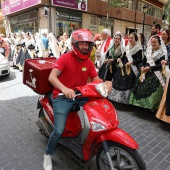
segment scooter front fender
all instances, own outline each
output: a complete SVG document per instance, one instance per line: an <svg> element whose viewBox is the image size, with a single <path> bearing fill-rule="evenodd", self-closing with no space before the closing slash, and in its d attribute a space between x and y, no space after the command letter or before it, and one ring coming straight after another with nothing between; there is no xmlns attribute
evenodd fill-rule
<svg viewBox="0 0 170 170"><path fill-rule="evenodd" d="M103 141L111 141L116 142L123 145L128 147L132 149L138 149L139 146L138 145L136 141L127 133L121 129L117 128L116 129L109 131L98 136L96 140L95 141L94 145L97 146Z"/></svg>

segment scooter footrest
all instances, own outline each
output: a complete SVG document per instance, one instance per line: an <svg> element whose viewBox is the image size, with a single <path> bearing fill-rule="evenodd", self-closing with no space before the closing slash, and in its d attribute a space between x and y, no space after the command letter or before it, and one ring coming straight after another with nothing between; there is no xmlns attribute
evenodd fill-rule
<svg viewBox="0 0 170 170"><path fill-rule="evenodd" d="M67 138L63 138L59 140L59 143L64 146L68 148L69 149L81 159L83 159L82 145L81 145L79 137L73 139L72 137L71 139Z"/></svg>
<svg viewBox="0 0 170 170"><path fill-rule="evenodd" d="M38 127L39 127L41 131L45 136L49 137L52 132L52 130L50 126L46 121L44 117L40 117L36 123Z"/></svg>

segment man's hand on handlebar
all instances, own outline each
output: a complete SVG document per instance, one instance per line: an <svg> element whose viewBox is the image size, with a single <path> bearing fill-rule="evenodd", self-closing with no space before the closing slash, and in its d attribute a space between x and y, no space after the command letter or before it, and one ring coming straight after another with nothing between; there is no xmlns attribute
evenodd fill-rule
<svg viewBox="0 0 170 170"><path fill-rule="evenodd" d="M67 98L75 98L76 96L75 92L73 92L75 91L71 89L66 87L66 88L63 89L62 92L65 96Z"/></svg>

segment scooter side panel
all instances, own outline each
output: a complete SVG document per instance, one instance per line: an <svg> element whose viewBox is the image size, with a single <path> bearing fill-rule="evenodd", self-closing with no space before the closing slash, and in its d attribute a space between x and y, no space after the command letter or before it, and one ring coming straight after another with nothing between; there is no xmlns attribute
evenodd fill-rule
<svg viewBox="0 0 170 170"><path fill-rule="evenodd" d="M118 120L116 111L114 107L106 98L102 99L92 100L84 105L84 109L86 112L88 116L89 121L92 122L97 122L101 124L106 127L107 130L110 130L118 126L119 123Z"/></svg>
<svg viewBox="0 0 170 170"><path fill-rule="evenodd" d="M49 103L48 98L43 98L38 100L40 101L40 102L47 114L53 124L54 124L54 119L53 110L50 104Z"/></svg>
<svg viewBox="0 0 170 170"><path fill-rule="evenodd" d="M79 117L77 113L78 112L71 112L73 113L69 113L66 123L64 131L62 137L73 137L78 136L78 135L82 129L81 122ZM54 124L54 117L53 110L51 106L48 101L48 98L43 98L39 100L44 109L46 114L45 113L46 120L50 119L51 123Z"/></svg>
<svg viewBox="0 0 170 170"><path fill-rule="evenodd" d="M73 112L69 113L66 123L66 125L64 131L62 135L62 137L74 137L78 136L82 129L81 122L79 117L77 113L78 112Z"/></svg>

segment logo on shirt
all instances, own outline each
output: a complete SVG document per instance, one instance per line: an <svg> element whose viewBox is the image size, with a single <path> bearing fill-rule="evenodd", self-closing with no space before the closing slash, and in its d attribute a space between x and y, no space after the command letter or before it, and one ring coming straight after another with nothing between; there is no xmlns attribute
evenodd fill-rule
<svg viewBox="0 0 170 170"><path fill-rule="evenodd" d="M83 66L82 71L87 71L87 69L88 68L84 67Z"/></svg>

